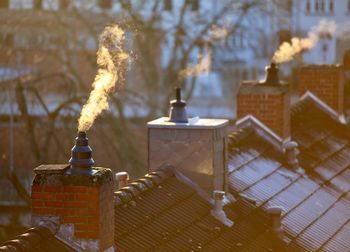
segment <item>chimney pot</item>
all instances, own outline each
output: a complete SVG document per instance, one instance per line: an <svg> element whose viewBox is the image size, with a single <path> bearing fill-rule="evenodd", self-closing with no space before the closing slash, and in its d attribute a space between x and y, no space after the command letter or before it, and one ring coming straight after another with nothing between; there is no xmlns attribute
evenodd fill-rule
<svg viewBox="0 0 350 252"><path fill-rule="evenodd" d="M188 122L186 110L186 102L183 100L181 100L181 90L180 88L176 88L176 99L171 101L170 103L171 107L170 109L169 120L170 122L181 123L186 123Z"/></svg>
<svg viewBox="0 0 350 252"><path fill-rule="evenodd" d="M284 212L284 208L279 206L272 206L267 209L267 213L269 214L271 222L271 229L276 235L281 236L283 231L282 224L281 226L281 221L282 213Z"/></svg>
<svg viewBox="0 0 350 252"><path fill-rule="evenodd" d="M226 214L223 210L223 206L224 204L223 199L224 201L225 191L215 190L213 192L214 204L214 208L215 209L211 210L211 215L228 227L232 227L234 223L234 222L227 218Z"/></svg>
<svg viewBox="0 0 350 252"><path fill-rule="evenodd" d="M298 156L300 152L298 149L298 145L296 142L292 141L288 141L284 146L286 154L286 157L288 165L290 165L292 169L296 170L299 169L299 162L297 156Z"/></svg>
<svg viewBox="0 0 350 252"><path fill-rule="evenodd" d="M279 69L276 64L272 62L270 65L265 67L266 77L264 82L263 83L263 84L268 85L278 85L280 84L279 77Z"/></svg>
<svg viewBox="0 0 350 252"><path fill-rule="evenodd" d="M116 179L118 182L118 189L119 189L126 186L128 184L129 180L129 174L126 172L119 172L115 174L116 178Z"/></svg>
<svg viewBox="0 0 350 252"><path fill-rule="evenodd" d="M91 173L92 171L92 166L94 165L94 161L92 157L92 150L88 143L88 139L86 133L87 132L79 132L78 135L75 140L76 140L76 144L74 146L71 151L72 155L70 161L69 159L69 163L71 166L71 172L74 173Z"/></svg>
<svg viewBox="0 0 350 252"><path fill-rule="evenodd" d="M225 193L224 191L216 190L213 191L214 205L214 210L215 212L219 212L223 210L223 201Z"/></svg>

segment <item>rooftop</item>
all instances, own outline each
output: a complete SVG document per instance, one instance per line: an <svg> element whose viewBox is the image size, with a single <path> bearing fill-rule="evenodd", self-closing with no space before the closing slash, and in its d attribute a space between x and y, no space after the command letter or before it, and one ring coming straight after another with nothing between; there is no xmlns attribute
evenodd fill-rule
<svg viewBox="0 0 350 252"><path fill-rule="evenodd" d="M292 139L299 144L300 154L300 169L296 170L287 165L285 154L267 141L262 136L257 134L253 127L242 129L232 134L230 138L229 178L230 190L234 195L242 194L256 201L256 207L266 210L268 206L275 205L283 206L282 224L285 231L285 241L290 249L295 250L300 249L314 251L346 251L350 246L347 238L350 228L350 220L349 216L350 208L349 192L350 186L350 161L349 136L345 125L336 120L311 99L306 99L299 102L293 107L292 116Z"/></svg>
<svg viewBox="0 0 350 252"><path fill-rule="evenodd" d="M272 234L267 225L267 217L265 216L266 222L261 221L262 212L256 211L254 206L244 199L240 199L225 206L225 210L228 218L234 221L233 227L229 228L212 216L210 212L213 207L210 197L205 197L197 186L183 176L174 168L169 168L148 174L116 192L115 213L115 244L119 251L250 251L259 247L259 251L279 251L284 244Z"/></svg>

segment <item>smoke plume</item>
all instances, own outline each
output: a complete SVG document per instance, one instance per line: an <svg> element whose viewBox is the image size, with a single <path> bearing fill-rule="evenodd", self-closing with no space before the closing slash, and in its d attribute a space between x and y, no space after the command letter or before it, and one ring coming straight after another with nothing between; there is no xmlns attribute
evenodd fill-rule
<svg viewBox="0 0 350 252"><path fill-rule="evenodd" d="M117 82L120 82L122 65L128 57L128 54L124 52L122 48L124 40L124 31L116 25L105 27L99 38L99 47L97 53L97 58L98 70L92 85L93 89L86 103L83 107L78 123L78 131L85 131L89 130L97 116L103 111L109 108L108 103L108 95L115 87Z"/></svg>
<svg viewBox="0 0 350 252"><path fill-rule="evenodd" d="M272 61L276 63L281 63L286 62L292 60L294 56L305 50L309 50L316 46L318 40L324 36L333 36L335 32L336 28L336 23L333 21L321 20L317 26L313 27L306 38L301 38L293 37L290 42L284 42L274 54Z"/></svg>
<svg viewBox="0 0 350 252"><path fill-rule="evenodd" d="M208 74L211 68L211 51L209 50L208 49L206 55L204 55L200 53L198 56L198 62L196 65L187 67L181 71L180 72L180 78L184 78L194 76L198 76L202 74Z"/></svg>
<svg viewBox="0 0 350 252"><path fill-rule="evenodd" d="M185 79L186 77L197 76L201 75L202 74L208 74L210 71L212 63L212 52L208 45L214 44L215 42L226 39L228 35L228 29L222 26L213 25L208 32L208 36L206 39L204 43L205 43L204 52L205 50L207 54L199 53L198 58L198 62L195 66L190 66L182 70L179 75L180 79Z"/></svg>

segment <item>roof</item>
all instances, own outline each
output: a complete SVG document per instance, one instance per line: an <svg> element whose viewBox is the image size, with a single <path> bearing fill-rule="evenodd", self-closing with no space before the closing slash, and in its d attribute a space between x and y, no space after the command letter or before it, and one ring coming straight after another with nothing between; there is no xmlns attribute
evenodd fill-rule
<svg viewBox="0 0 350 252"><path fill-rule="evenodd" d="M25 232L13 239L6 242L0 246L0 251L10 251L16 252L14 251L39 252L41 251L46 252L48 251L53 252L71 252L75 251L56 238L49 229L43 226L36 226L36 227L29 229Z"/></svg>
<svg viewBox="0 0 350 252"><path fill-rule="evenodd" d="M263 209L275 205L282 206L285 210L282 216L282 223L284 230L285 240L291 250L324 251L347 251L350 246L349 236L350 232L350 200L349 196L350 182L350 159L349 138L346 132L346 127L335 120L311 100L306 99L295 106L292 112L292 139L299 143L300 149L300 166L305 169L306 175L299 171L294 170L286 164L284 154L249 127L238 131L230 135L229 172L229 186L232 194L243 194L256 200L256 208Z"/></svg>
<svg viewBox="0 0 350 252"><path fill-rule="evenodd" d="M244 199L240 199L236 202L225 207L225 211L228 218L234 221L233 227L229 228L213 217L209 211L214 207L205 197L201 196L201 192L194 186L182 179L176 169L167 169L153 172L131 183L115 193L115 245L118 251L239 251L281 251L283 243L272 234L261 219L264 214L256 211L254 206Z"/></svg>

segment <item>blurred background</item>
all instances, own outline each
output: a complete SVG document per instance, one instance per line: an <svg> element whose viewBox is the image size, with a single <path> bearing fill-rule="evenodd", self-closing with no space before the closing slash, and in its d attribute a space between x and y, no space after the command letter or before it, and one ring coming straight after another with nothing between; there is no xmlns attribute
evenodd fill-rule
<svg viewBox="0 0 350 252"><path fill-rule="evenodd" d="M97 166L110 167L114 172L127 170L132 177L137 177L147 172L147 135L146 122L168 114L170 101L174 96L174 88L181 87L183 91L183 98L188 102L187 109L189 116L235 119L236 91L242 80L263 78L265 65L269 63L275 51L282 43L291 41L292 37L305 37L311 29L323 19L331 20L340 25L350 21L350 0L219 0L0 0L0 219L0 242L30 225L29 191L33 168L44 163L67 163L77 130L77 122L82 106L88 97L97 68L96 55L99 34L108 24L118 24L125 32L124 49L130 54L130 60L122 68L123 76L115 91L109 98L110 109L100 116L88 133ZM312 50L303 52L293 60L281 66L282 78L293 85L298 67L304 63L331 64L341 62L350 44L350 32L344 31L341 36L322 34L318 43ZM203 57L207 58L205 71L199 71L194 74L183 75L183 70L200 65Z"/></svg>

